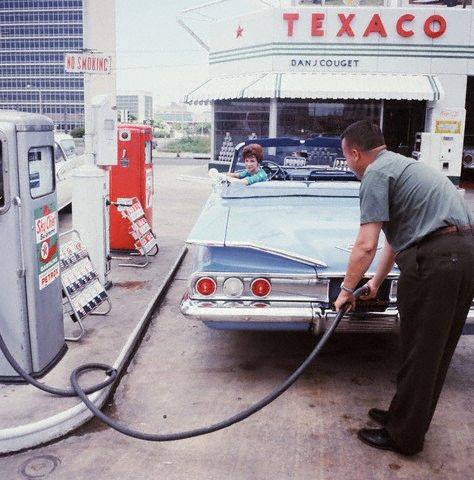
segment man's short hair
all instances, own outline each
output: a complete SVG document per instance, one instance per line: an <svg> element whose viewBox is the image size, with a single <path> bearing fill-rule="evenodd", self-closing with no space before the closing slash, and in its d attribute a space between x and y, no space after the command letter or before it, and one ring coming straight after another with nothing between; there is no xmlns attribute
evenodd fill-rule
<svg viewBox="0 0 474 480"><path fill-rule="evenodd" d="M253 143L255 144L250 144L244 147L242 155L242 159L245 160L245 158L249 156L253 156L257 159L258 163L261 163L263 159L263 148L258 144Z"/></svg>
<svg viewBox="0 0 474 480"><path fill-rule="evenodd" d="M350 124L344 131L341 136L341 142L344 138L349 148L356 146L358 147L363 151L368 151L385 144L385 140L382 132L379 126L368 120L363 120Z"/></svg>

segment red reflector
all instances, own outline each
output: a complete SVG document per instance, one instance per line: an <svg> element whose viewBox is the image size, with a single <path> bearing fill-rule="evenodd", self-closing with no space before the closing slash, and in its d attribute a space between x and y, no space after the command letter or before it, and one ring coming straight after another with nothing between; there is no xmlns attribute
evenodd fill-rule
<svg viewBox="0 0 474 480"><path fill-rule="evenodd" d="M216 290L216 283L212 278L206 277L201 277L196 283L195 287L198 293L202 295L208 296L214 294Z"/></svg>
<svg viewBox="0 0 474 480"><path fill-rule="evenodd" d="M251 285L251 290L254 295L260 297L264 297L266 296L270 293L271 289L271 285L270 283L267 279L261 278L254 280Z"/></svg>

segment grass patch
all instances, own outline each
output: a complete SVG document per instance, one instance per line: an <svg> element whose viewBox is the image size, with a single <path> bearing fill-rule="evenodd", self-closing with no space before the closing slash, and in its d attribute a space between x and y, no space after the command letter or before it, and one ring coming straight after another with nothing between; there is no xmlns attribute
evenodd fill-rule
<svg viewBox="0 0 474 480"><path fill-rule="evenodd" d="M163 151L175 153L182 152L205 153L210 153L210 137L185 137L185 138L174 140L168 143L163 149Z"/></svg>

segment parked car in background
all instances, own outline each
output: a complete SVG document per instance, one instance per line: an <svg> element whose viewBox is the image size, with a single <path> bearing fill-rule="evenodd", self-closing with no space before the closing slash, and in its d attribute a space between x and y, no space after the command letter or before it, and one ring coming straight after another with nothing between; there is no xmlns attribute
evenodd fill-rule
<svg viewBox="0 0 474 480"><path fill-rule="evenodd" d="M359 228L359 183L347 166L341 152L339 138L316 137L305 141L286 138L249 140L237 146L230 168L232 172L244 169L241 152L244 145L257 142L265 148L263 167L271 180L248 186L222 181L215 184L211 194L187 240L193 251L193 268L188 286L181 302L181 311L185 316L203 321L209 327L221 329L274 330L303 330L318 333L324 331L335 315L334 303L339 293L351 250ZM398 315L395 304L399 271L395 266L380 288L377 299L358 303L355 311L345 316L338 327L339 331L384 331L397 329ZM374 275L377 257L366 276ZM381 234L378 256L384 240Z"/></svg>
<svg viewBox="0 0 474 480"><path fill-rule="evenodd" d="M68 206L72 203L73 180L72 175L74 169L84 164L85 160L84 156L77 155L74 139L70 135L59 132L54 132L55 148L56 185L58 205L58 210Z"/></svg>

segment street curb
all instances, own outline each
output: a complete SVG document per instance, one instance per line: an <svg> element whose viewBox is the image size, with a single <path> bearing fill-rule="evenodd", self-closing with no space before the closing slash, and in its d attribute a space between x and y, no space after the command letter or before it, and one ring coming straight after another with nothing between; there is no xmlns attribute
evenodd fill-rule
<svg viewBox="0 0 474 480"><path fill-rule="evenodd" d="M34 447L61 438L93 418L92 414L82 402L73 407L42 420L32 423L0 430L0 454L16 452ZM153 298L147 306L145 312L127 340L113 365L118 373L118 381L114 384L101 391L93 393L89 397L96 406L101 408L109 396L117 386L127 366L134 355L148 326L154 311L165 296L172 281L187 252L186 246L180 252L172 267Z"/></svg>

